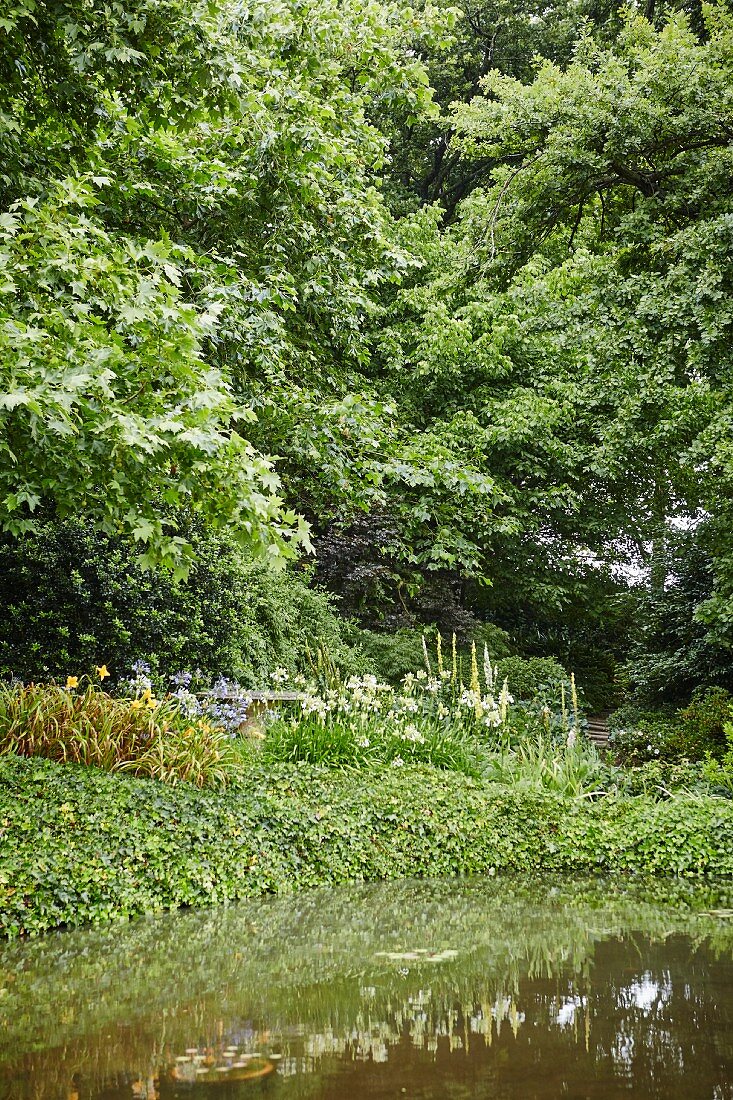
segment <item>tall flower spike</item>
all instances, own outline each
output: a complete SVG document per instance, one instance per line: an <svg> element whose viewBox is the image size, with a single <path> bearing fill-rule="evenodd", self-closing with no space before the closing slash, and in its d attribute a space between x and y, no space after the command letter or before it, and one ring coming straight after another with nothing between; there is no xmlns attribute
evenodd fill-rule
<svg viewBox="0 0 733 1100"><path fill-rule="evenodd" d="M478 668L476 644L472 640L471 647L471 691L475 698L474 709L477 722L481 719L483 712L481 701L481 691Z"/></svg>
<svg viewBox="0 0 733 1100"><path fill-rule="evenodd" d="M439 677L442 677L443 669L442 644L442 639L440 631L438 631L437 636L436 648L437 656L437 668Z"/></svg>
<svg viewBox="0 0 733 1100"><path fill-rule="evenodd" d="M506 722L508 711L509 699L508 680L505 678L499 697L499 710L502 724Z"/></svg>
<svg viewBox="0 0 733 1100"><path fill-rule="evenodd" d="M428 674L432 675L432 667L430 661L425 635L423 633L422 638L422 645L425 664Z"/></svg>
<svg viewBox="0 0 733 1100"><path fill-rule="evenodd" d="M571 675L571 696L575 729L577 730L579 723L579 705L576 685L574 671Z"/></svg>
<svg viewBox="0 0 733 1100"><path fill-rule="evenodd" d="M492 665L487 645L484 643L483 658L483 662L484 676L488 695L493 695L494 678Z"/></svg>

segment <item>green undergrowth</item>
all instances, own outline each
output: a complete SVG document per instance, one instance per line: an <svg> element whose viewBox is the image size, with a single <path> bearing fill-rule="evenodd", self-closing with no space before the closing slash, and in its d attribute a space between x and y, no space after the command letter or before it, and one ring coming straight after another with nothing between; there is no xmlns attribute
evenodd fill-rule
<svg viewBox="0 0 733 1100"><path fill-rule="evenodd" d="M92 768L7 756L0 761L0 934L11 937L90 922L99 923L177 907L221 905L231 900L310 886L405 877L429 877L533 871L641 873L690 876L733 877L733 803L720 798L682 794L661 803L646 797L604 799L596 803L565 799L549 792L511 791L458 774L417 767L371 773L336 773L306 765L249 770L238 785L222 792L114 776Z"/></svg>

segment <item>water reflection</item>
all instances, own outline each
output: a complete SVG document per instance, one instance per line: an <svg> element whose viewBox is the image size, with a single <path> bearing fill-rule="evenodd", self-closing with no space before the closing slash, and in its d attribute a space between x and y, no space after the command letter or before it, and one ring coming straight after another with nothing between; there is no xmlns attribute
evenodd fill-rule
<svg viewBox="0 0 733 1100"><path fill-rule="evenodd" d="M694 891L679 884L664 902L604 883L549 886L490 881L385 884L266 900L218 912L176 914L99 931L73 932L0 950L0 1099L5 1100L141 1100L272 1097L276 1100L391 1098L598 1098L625 1096L733 1100L733 928L725 890Z"/></svg>

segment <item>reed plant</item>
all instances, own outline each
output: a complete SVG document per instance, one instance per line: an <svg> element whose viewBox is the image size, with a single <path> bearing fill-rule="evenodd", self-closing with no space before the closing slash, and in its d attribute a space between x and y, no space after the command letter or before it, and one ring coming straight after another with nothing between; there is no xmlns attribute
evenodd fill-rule
<svg viewBox="0 0 733 1100"><path fill-rule="evenodd" d="M534 738L525 740L509 751L492 755L484 772L485 778L503 785L524 787L550 791L572 798L592 798L605 794L608 788L612 770L601 759L593 745L580 741L560 746L550 737L541 734Z"/></svg>
<svg viewBox="0 0 733 1100"><path fill-rule="evenodd" d="M59 762L84 764L108 771L158 779L169 783L188 782L200 787L223 784L238 765L238 755L227 732L203 718L187 718L175 699L156 700L150 691L135 699L115 699L96 684L69 676L66 684L19 684L0 687L0 755L11 753L25 757L37 756Z"/></svg>

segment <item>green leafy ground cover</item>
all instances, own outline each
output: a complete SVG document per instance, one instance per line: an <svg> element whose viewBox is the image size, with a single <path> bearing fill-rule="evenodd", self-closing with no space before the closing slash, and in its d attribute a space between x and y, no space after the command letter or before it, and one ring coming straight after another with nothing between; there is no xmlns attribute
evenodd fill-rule
<svg viewBox="0 0 733 1100"><path fill-rule="evenodd" d="M0 931L8 938L70 925L105 922L182 906L221 905L236 899L310 886L405 877L470 875L533 870L722 877L733 877L733 803L723 798L681 793L663 802L645 796L574 801L549 792L504 788L454 773L419 767L341 773L307 765L252 768L224 792L118 777L91 768L7 755L0 762Z"/></svg>

